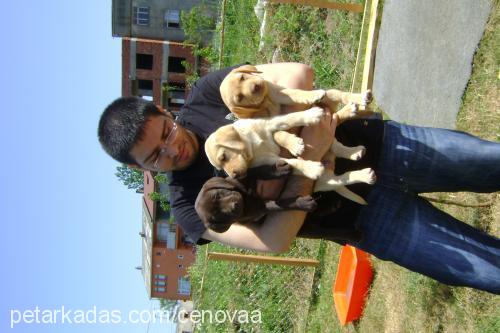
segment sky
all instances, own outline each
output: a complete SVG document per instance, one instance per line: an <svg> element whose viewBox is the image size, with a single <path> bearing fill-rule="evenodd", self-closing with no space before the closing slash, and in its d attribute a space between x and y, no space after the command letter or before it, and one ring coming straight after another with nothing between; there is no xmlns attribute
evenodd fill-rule
<svg viewBox="0 0 500 333"><path fill-rule="evenodd" d="M62 325L62 309L71 316L78 310L87 311L87 320L92 323L94 306L98 315L118 310L125 321L130 310L143 311L158 307L158 301L149 301L141 274L135 267L141 264L140 230L141 226L141 196L120 183L114 175L117 164L103 152L97 140L97 123L103 109L121 94L121 39L111 37L111 0L67 1L63 0L35 1L8 1L2 5L4 17L0 22L2 37L0 88L1 99L0 148L2 159L0 176L2 184L0 206L3 228L0 252L3 266L0 290L1 317L0 332L147 332L147 324L69 324L67 318ZM174 332L173 325L150 325L149 332ZM15 324L20 313L25 323ZM57 324L41 324L45 322L57 320ZM40 324L36 323L36 308Z"/></svg>

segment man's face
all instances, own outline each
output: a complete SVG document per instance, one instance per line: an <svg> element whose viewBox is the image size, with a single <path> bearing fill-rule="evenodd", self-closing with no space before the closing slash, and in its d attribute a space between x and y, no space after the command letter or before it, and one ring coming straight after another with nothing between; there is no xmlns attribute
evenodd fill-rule
<svg viewBox="0 0 500 333"><path fill-rule="evenodd" d="M148 120L144 125L144 134L143 139L135 144L130 151L131 156L135 159L139 168L152 171L166 171L181 170L186 168L194 161L197 156L199 147L196 136L179 125L175 124L172 118L165 113L164 115L152 116Z"/></svg>

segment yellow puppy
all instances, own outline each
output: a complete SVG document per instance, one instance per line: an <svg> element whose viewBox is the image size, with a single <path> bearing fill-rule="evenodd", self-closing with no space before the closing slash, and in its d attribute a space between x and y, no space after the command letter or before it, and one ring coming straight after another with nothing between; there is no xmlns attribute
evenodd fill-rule
<svg viewBox="0 0 500 333"><path fill-rule="evenodd" d="M261 77L259 72L256 67L249 65L243 65L231 71L225 78L221 84L220 89L221 95L224 102L235 116L240 119L267 117L278 115L280 112L280 105L299 105L306 108L316 104L322 104L329 107L332 112L336 112L338 103L341 102L349 105L338 112L340 122L353 118L356 114L358 105L366 106L371 100L371 93L368 91L362 94L353 94L333 89L325 90L313 90L309 91L305 90L284 88L268 81Z"/></svg>
<svg viewBox="0 0 500 333"><path fill-rule="evenodd" d="M362 182L373 184L376 179L373 170L369 168L350 172L338 176L329 171L325 172L323 165L319 162L305 160L294 158L283 158L279 156L281 144L274 139L276 132L286 133L287 129L298 126L308 126L319 122L324 113L321 108L315 107L308 110L274 117L266 119L262 118L254 119L241 119L232 124L221 127L207 138L205 145L205 151L211 164L219 170L223 169L231 178L242 178L246 176L248 168L264 165L275 165L279 159L291 165L294 173L318 180L315 186L315 191L326 191L333 190L350 199L361 204L366 204L365 200L347 189L344 185ZM366 150L363 146L351 147L345 147L335 139L330 151L339 157L348 158L354 160L360 159ZM287 133L288 146L284 147L297 157L304 151L304 143L302 139L292 134Z"/></svg>

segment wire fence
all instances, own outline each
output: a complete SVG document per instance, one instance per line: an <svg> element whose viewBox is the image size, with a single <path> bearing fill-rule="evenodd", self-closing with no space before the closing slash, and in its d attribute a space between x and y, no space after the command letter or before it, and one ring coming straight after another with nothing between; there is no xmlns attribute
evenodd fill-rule
<svg viewBox="0 0 500 333"><path fill-rule="evenodd" d="M317 268L309 266L299 266L260 264L244 262L214 260L209 257L209 252L234 253L248 255L255 252L231 248L216 244L208 244L197 255L196 264L190 268L193 300L197 310L208 310L214 313L221 310L231 314L236 314L232 320L226 320L222 322L205 320L196 327L198 332L304 332ZM321 255L322 242L310 240L297 240L291 250L285 257L316 259ZM249 315L246 319L245 313Z"/></svg>

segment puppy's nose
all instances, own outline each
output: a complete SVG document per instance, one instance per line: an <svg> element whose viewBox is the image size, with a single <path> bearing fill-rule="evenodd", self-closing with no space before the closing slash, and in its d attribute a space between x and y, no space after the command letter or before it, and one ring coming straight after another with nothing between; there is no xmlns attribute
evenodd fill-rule
<svg viewBox="0 0 500 333"><path fill-rule="evenodd" d="M233 178L237 179L241 179L245 177L246 175L246 174L242 172L238 172L236 171L230 176Z"/></svg>
<svg viewBox="0 0 500 333"><path fill-rule="evenodd" d="M255 93L259 93L262 89L262 88L260 84L255 84L253 87L253 88L252 92Z"/></svg>

